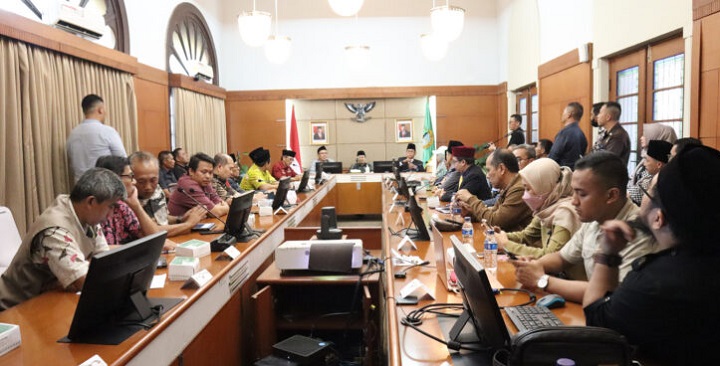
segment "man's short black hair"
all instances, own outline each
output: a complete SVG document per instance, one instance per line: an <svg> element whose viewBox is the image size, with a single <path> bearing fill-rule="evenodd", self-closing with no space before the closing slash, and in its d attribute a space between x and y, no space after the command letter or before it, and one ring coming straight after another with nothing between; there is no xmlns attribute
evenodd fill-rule
<svg viewBox="0 0 720 366"><path fill-rule="evenodd" d="M188 166L190 170L196 171L198 167L200 162L203 161L211 164L214 169L216 165L212 157L204 153L200 152L193 155L190 159Z"/></svg>
<svg viewBox="0 0 720 366"><path fill-rule="evenodd" d="M173 150L172 151L173 158L177 160L177 158L181 150L183 150L183 148L179 147Z"/></svg>
<svg viewBox="0 0 720 366"><path fill-rule="evenodd" d="M582 117L584 113L584 109L582 105L580 103L576 102L572 102L567 105L567 106L570 110L570 115L575 121L579 121Z"/></svg>
<svg viewBox="0 0 720 366"><path fill-rule="evenodd" d="M108 169L108 170L112 171L119 176L123 174L125 167L130 165L129 159L125 157L116 156L110 155L105 155L107 156L102 156L97 159L95 167Z"/></svg>
<svg viewBox="0 0 720 366"><path fill-rule="evenodd" d="M575 171L590 169L606 189L617 188L619 189L621 197L626 197L626 188L629 180L627 168L619 156L608 151L596 151L578 160L575 165Z"/></svg>
<svg viewBox="0 0 720 366"><path fill-rule="evenodd" d="M516 157L510 150L506 149L498 149L493 152L492 157L490 161L491 166L496 168L502 163L510 172L515 173L519 172L519 165Z"/></svg>
<svg viewBox="0 0 720 366"><path fill-rule="evenodd" d="M94 94L90 94L86 96L82 100L81 104L82 108L84 114L88 114L93 111L96 107L104 102L102 98L99 96Z"/></svg>
<svg viewBox="0 0 720 366"><path fill-rule="evenodd" d="M324 146L320 146L317 150L317 154L318 154L322 151L324 150L327 151L327 148L323 145Z"/></svg>
<svg viewBox="0 0 720 366"><path fill-rule="evenodd" d="M538 141L538 145L542 147L545 152L549 154L550 150L551 151L553 144L553 143L551 140L547 139L541 139Z"/></svg>
<svg viewBox="0 0 720 366"><path fill-rule="evenodd" d="M521 124L522 122L522 116L519 114L514 114L509 117L514 120Z"/></svg>
<svg viewBox="0 0 720 366"><path fill-rule="evenodd" d="M597 116L600 112L601 108L605 105L605 102L600 102L598 103L594 103L592 109L594 115Z"/></svg>
<svg viewBox="0 0 720 366"><path fill-rule="evenodd" d="M604 106L610 115L611 116L611 120L615 121L619 121L621 115L622 109L621 105L619 103L612 101L608 101L610 102L606 102Z"/></svg>
<svg viewBox="0 0 720 366"><path fill-rule="evenodd" d="M159 153L157 157L158 161L162 163L168 155L172 155L174 159L174 155L171 151L165 150L164 150L160 152Z"/></svg>

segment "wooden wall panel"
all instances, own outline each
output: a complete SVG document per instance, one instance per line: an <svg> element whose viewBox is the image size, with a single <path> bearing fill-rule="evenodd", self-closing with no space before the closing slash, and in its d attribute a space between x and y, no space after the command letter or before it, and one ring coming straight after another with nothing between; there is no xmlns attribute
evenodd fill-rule
<svg viewBox="0 0 720 366"><path fill-rule="evenodd" d="M501 134L498 120L506 117L499 118L498 113L498 96L494 95L468 96L437 96L437 126L436 139L438 146L447 144L449 140L460 140L466 145L471 146L475 144L481 144L498 139Z"/></svg>
<svg viewBox="0 0 720 366"><path fill-rule="evenodd" d="M496 98L497 108L497 122L498 134L503 134L504 132L509 130L508 122L510 113L508 111L507 83L505 82L498 85L498 89ZM527 126L530 126L529 122Z"/></svg>
<svg viewBox="0 0 720 366"><path fill-rule="evenodd" d="M692 65L700 69L692 71L692 88L698 92L693 94L691 104L696 110L691 111L691 136L699 138L704 144L717 148L720 135L720 107L717 102L720 95L720 46L718 46L717 37L720 33L720 13L715 13L694 22L695 33L692 37L700 40L694 43L692 60L700 60ZM697 131L697 135L693 134Z"/></svg>
<svg viewBox="0 0 720 366"><path fill-rule="evenodd" d="M167 75L165 72L165 83L158 82L157 78L153 81L141 77L135 76L134 80L137 104L138 126L138 137L139 147L141 150L156 154L163 150L167 150L171 149L170 132L169 101L169 92L167 84Z"/></svg>
<svg viewBox="0 0 720 366"><path fill-rule="evenodd" d="M285 100L252 101L226 100L226 115L228 152L249 152L260 146L270 150L273 163L278 160L285 145L286 130L285 125ZM252 164L248 156L241 156L241 163L247 165Z"/></svg>
<svg viewBox="0 0 720 366"><path fill-rule="evenodd" d="M589 62L579 63L577 49L567 54L540 66L539 71L540 76L538 93L539 97L539 138L545 138L553 140L558 131L563 127L561 120L563 109L571 102L579 102L584 108L585 113L580 121L580 126L585 134L590 146L592 145L592 128L589 121L589 111L592 106L592 69ZM574 61L568 60L574 57Z"/></svg>

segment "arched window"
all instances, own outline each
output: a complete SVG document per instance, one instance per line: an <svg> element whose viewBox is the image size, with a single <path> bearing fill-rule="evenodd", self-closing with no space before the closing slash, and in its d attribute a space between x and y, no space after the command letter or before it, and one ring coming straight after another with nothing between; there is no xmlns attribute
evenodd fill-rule
<svg viewBox="0 0 720 366"><path fill-rule="evenodd" d="M95 14L98 14L104 18L105 26L102 32L102 38L89 40L102 45L125 53L129 53L129 40L127 18L125 9L124 0L74 0L68 5L77 6ZM22 2L26 8L25 12L29 11L37 17L36 21L43 22L43 14L55 12L49 6L54 6L41 1L27 0Z"/></svg>
<svg viewBox="0 0 720 366"><path fill-rule="evenodd" d="M180 74L203 79L217 86L219 79L217 64L217 57L213 41L206 22L198 9L189 3L182 3L176 7L170 19L166 43L168 58L167 71L176 74Z"/></svg>

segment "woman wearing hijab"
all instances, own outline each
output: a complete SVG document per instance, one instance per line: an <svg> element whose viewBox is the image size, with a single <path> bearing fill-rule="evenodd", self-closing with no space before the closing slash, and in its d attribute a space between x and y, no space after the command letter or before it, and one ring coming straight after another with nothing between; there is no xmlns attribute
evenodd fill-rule
<svg viewBox="0 0 720 366"><path fill-rule="evenodd" d="M672 127L658 123L650 123L643 126L644 133L640 140L642 151L642 160L638 162L633 173L630 177L627 188L627 192L628 196L635 204L639 206L642 199L643 193L641 188L647 189L652 178L652 176L645 167L645 163L649 141L654 140L659 140L666 141L673 145L677 139L675 131Z"/></svg>
<svg viewBox="0 0 720 366"><path fill-rule="evenodd" d="M523 199L533 212L533 221L522 231L507 233L496 228L496 237L498 248L517 255L539 258L546 254L558 251L564 246L579 228L581 223L574 207L571 202L573 191L571 186L572 170L567 167L560 167L553 159L543 158L532 162L519 172L525 187Z"/></svg>

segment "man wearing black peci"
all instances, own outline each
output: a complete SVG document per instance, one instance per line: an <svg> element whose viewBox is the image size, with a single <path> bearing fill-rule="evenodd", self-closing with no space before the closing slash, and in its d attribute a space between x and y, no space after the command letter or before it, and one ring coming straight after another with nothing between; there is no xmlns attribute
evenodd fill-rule
<svg viewBox="0 0 720 366"><path fill-rule="evenodd" d="M416 145L413 143L409 143L407 146L405 156L404 158L398 158L398 168L400 172L415 172L424 171L423 163L419 160L414 158L416 153Z"/></svg>

